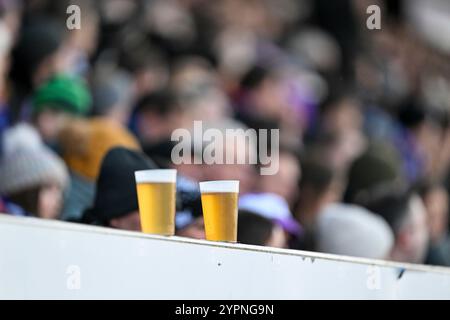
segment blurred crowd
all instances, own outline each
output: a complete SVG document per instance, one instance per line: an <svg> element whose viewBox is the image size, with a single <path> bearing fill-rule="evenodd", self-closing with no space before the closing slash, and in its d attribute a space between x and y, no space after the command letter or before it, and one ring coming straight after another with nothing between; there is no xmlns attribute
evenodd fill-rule
<svg viewBox="0 0 450 320"><path fill-rule="evenodd" d="M201 239L205 237L198 181L235 179L240 181L238 225L238 242L252 244L415 263L450 265L450 249L448 212L450 180L450 74L449 25L434 22L450 20L450 5L447 1L433 0L427 2L392 0L213 0L91 0L0 0L0 212L18 216L30 216L141 231L133 171L154 168L174 168L178 169L176 235ZM261 175L256 164L173 164L171 133L178 128L191 129L197 119L209 128L280 129L279 170L275 175ZM373 3L381 7L381 30L371 30L366 27L367 7ZM67 9L72 3L80 7L80 29L69 30ZM186 156L194 159L202 156L194 152ZM223 147L235 150L233 141Z"/></svg>

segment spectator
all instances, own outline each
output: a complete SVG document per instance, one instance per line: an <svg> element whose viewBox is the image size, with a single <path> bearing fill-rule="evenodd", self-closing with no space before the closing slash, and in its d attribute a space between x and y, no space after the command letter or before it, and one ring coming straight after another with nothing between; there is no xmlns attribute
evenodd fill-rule
<svg viewBox="0 0 450 320"><path fill-rule="evenodd" d="M18 205L24 210L24 214L49 219L57 219L59 216L63 198L63 192L68 179L67 169L62 160L42 143L38 134L31 126L24 124L19 124L5 131L3 138L3 144L4 148L0 163L0 194L6 198L8 202Z"/></svg>
<svg viewBox="0 0 450 320"><path fill-rule="evenodd" d="M364 202L366 197L376 189L383 185L395 183L403 184L403 177L399 167L400 163L394 151L389 145L379 144L373 144L359 157L351 164L348 174L347 186L344 197L344 201L351 203L359 203Z"/></svg>
<svg viewBox="0 0 450 320"><path fill-rule="evenodd" d="M85 223L112 227L114 228L135 231L141 231L137 197L136 184L134 174L135 171L156 168L152 161L142 153L121 147L114 147L105 156L102 162L100 172L96 184L95 199L91 208L87 209L84 213L81 221Z"/></svg>
<svg viewBox="0 0 450 320"><path fill-rule="evenodd" d="M92 100L89 90L81 79L63 74L54 76L37 89L33 97L33 120L45 142L61 154L70 170L70 187L65 199L62 214L62 219L79 219L81 214L88 206L92 205L94 194L94 182L97 176L103 156L112 146L123 145L138 149L138 143L134 137L118 123L107 118L95 118L83 119L89 112Z"/></svg>
<svg viewBox="0 0 450 320"><path fill-rule="evenodd" d="M20 33L16 44L13 50L12 55L11 77L14 84L14 95L12 103L14 107L14 119L28 119L30 111L28 107L25 103L32 91L41 85L52 76L63 71L65 67L64 64L63 47L64 35L63 30L53 18L37 14L31 18L25 21Z"/></svg>
<svg viewBox="0 0 450 320"><path fill-rule="evenodd" d="M114 120L125 126L127 125L130 117L133 91L131 76L126 71L115 68L111 66L100 66L95 73L92 87L93 105L91 114L94 116L104 116Z"/></svg>
<svg viewBox="0 0 450 320"><path fill-rule="evenodd" d="M426 211L423 202L417 194L409 192L405 193L386 188L380 195L372 195L372 199L367 202L366 207L371 211L378 214L385 219L393 231L395 239L393 248L390 254L390 258L396 261L414 263L424 263L429 241L429 234L426 219Z"/></svg>
<svg viewBox="0 0 450 320"><path fill-rule="evenodd" d="M224 138L223 145L223 160L222 164L209 164L203 163L201 167L204 180L240 180L240 193L244 194L254 190L255 177L255 165L248 162L241 164L237 163L238 152L242 152L246 159L250 159L256 152L256 146L253 141L249 141L245 134L247 127L235 120L226 118L219 121L205 121L202 126L204 131L213 128L219 130ZM237 137L226 135L226 130L236 130ZM232 163L227 163L226 158L227 154L231 154ZM204 142L202 153L208 144Z"/></svg>
<svg viewBox="0 0 450 320"><path fill-rule="evenodd" d="M239 210L238 217L238 242L240 243L272 247L283 248L287 248L287 240L282 228L270 220L258 214L245 210Z"/></svg>
<svg viewBox="0 0 450 320"><path fill-rule="evenodd" d="M403 169L409 181L414 182L422 178L427 174L431 173L430 171L436 156L439 154L440 142L442 131L435 116L432 114L432 110L422 105L414 99L410 98L404 102L399 107L398 116L401 126L396 148L400 149L403 160Z"/></svg>
<svg viewBox="0 0 450 320"><path fill-rule="evenodd" d="M394 236L389 226L385 220L363 208L354 205L334 204L330 204L318 215L316 227L316 245L318 251L329 253L361 257L379 259L385 259L389 257L394 243Z"/></svg>
<svg viewBox="0 0 450 320"><path fill-rule="evenodd" d="M430 245L427 256L426 261L427 264L450 266L450 242L448 238L448 195L443 185L438 182L432 181L424 181L417 186L417 190L425 206L427 214L427 223L430 236Z"/></svg>
<svg viewBox="0 0 450 320"><path fill-rule="evenodd" d="M82 213L88 206L92 205L94 198L94 184L100 171L102 161L105 155L112 147L122 146L138 151L140 147L134 136L125 128L115 121L106 118L98 117L99 118L79 119L74 119L63 126L60 130L58 140L58 145L64 159L70 171L70 181L71 187L67 195L66 194L62 217L65 219L79 219Z"/></svg>
<svg viewBox="0 0 450 320"><path fill-rule="evenodd" d="M292 207L299 193L298 186L298 181L301 176L301 169L300 164L296 150L294 149L281 146L279 152L279 159L274 158L273 161L278 161L278 172L272 175L261 175L258 180L258 191L277 194L284 198L288 202L290 207Z"/></svg>
<svg viewBox="0 0 450 320"><path fill-rule="evenodd" d="M46 144L54 147L57 143L57 139L63 127L75 116L81 116L87 114L91 106L91 96L89 91L85 84L80 79L63 74L59 74L51 78L38 88L33 95L33 121Z"/></svg>
<svg viewBox="0 0 450 320"><path fill-rule="evenodd" d="M296 218L304 227L308 229L312 228L315 223L317 215L326 206L331 203L339 202L342 197L343 182L339 174L335 172L331 166L325 164L323 161L306 160L302 162L302 176L299 181L299 191L298 202L296 206L295 214Z"/></svg>
<svg viewBox="0 0 450 320"><path fill-rule="evenodd" d="M41 1L0 1L0 143L0 158L11 164L22 161L20 156L11 156L12 144L4 131L21 122L31 122L39 133L44 144L56 151L66 163L70 178L61 209L60 193L65 184L59 178L49 192L42 191L45 210L38 210L16 197L1 193L0 210L18 215L30 214L78 221L87 208L96 208L95 197L102 199L113 191L103 186L96 192L102 160L111 148L122 146L132 155L142 151L160 167L178 169L176 234L204 239L198 181L224 179L240 180L241 206L270 220L287 239L291 248L313 250L318 214L333 206L350 210L342 201L367 207L379 204L375 213L389 218L395 234L395 244L389 258L402 261L422 262L427 232L431 233L426 263L445 264L448 230L445 226L448 191L439 186L424 184L418 191L426 206L427 218L422 220L417 197L398 195L419 182L450 176L450 97L448 46L433 35L446 36L427 22L416 1L394 1L395 15L384 1L377 1L385 15L382 30L373 33L357 26L367 19L367 1L261 1L236 0L202 1ZM192 134L195 120L202 120L202 130L215 129L224 134L223 149L216 154L229 154L235 163L205 163L204 154L211 141L202 141L201 146L183 154L191 163L173 163L172 152L178 144L170 140L174 129L181 129ZM279 129L280 145L278 171L273 175L261 177L261 139L249 142L247 129ZM66 9L69 4L78 4L83 12L81 29L68 30ZM138 230L136 208L125 208L135 214L122 220L117 216L101 224ZM446 1L439 1L439 14L448 16ZM236 165L237 157L242 150L246 160L259 160ZM360 245L372 250L372 240L364 238ZM240 130L236 137L225 137L228 129ZM353 242L339 252L355 253ZM277 144L269 138L267 148L274 151ZM34 190L26 198L37 198ZM14 180L4 179L0 183L8 184ZM426 12L437 9L431 4Z"/></svg>
<svg viewBox="0 0 450 320"><path fill-rule="evenodd" d="M154 92L144 96L138 102L135 111L134 111L136 119L136 133L143 145L149 145L158 143L170 137L172 133L176 128L183 127L183 110L172 91L162 90L162 91Z"/></svg>

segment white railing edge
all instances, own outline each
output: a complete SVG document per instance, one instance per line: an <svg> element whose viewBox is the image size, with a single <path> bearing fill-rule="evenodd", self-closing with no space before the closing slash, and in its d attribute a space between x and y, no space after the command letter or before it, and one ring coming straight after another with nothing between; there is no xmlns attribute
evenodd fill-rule
<svg viewBox="0 0 450 320"><path fill-rule="evenodd" d="M389 267L408 270L408 271L431 272L450 274L450 268L446 267L396 262L394 261L347 256L316 252L290 249L284 249L243 244L235 244L229 243L208 241L176 236L170 237L146 234L139 232L121 230L99 226L87 225L78 223L55 220L48 220L31 217L17 217L5 214L0 214L0 224L14 224L29 227L34 227L56 229L78 232L90 232L99 234L138 238L149 239L160 241L180 242L180 243L214 247L226 248L236 250L247 250L267 253L298 256L303 258L331 260L336 261L369 265L383 267Z"/></svg>

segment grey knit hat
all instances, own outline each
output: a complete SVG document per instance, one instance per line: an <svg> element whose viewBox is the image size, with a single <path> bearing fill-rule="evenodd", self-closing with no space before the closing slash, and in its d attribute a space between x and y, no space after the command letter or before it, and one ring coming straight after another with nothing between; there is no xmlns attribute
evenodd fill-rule
<svg viewBox="0 0 450 320"><path fill-rule="evenodd" d="M364 208L354 205L341 204L337 203L328 205L318 216L317 221L316 239L317 249L322 252L344 255L378 259L383 259L387 258L394 243L394 238L392 230L384 219Z"/></svg>
<svg viewBox="0 0 450 320"><path fill-rule="evenodd" d="M18 192L50 183L55 183L64 188L68 180L68 174L67 169L64 163L53 151L43 144L39 135L34 128L27 124L22 123L6 130L3 135L3 151L0 160L0 194L7 196Z"/></svg>

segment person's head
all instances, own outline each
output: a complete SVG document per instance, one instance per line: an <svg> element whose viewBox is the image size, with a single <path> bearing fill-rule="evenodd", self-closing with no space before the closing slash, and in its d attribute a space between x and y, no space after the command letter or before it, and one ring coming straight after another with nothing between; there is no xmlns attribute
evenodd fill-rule
<svg viewBox="0 0 450 320"><path fill-rule="evenodd" d="M328 165L323 161L319 162L314 159L306 159L301 162L302 171L302 175L299 181L299 196L295 214L297 219L305 226L311 226L314 222L317 214L328 204L340 201L342 196L343 182L340 174L334 171L332 167Z"/></svg>
<svg viewBox="0 0 450 320"><path fill-rule="evenodd" d="M64 58L61 50L64 38L63 32L64 28L48 17L39 17L32 18L23 26L12 54L12 62L11 77L18 85L23 86L25 90L30 91L40 85L47 79L54 74L64 70Z"/></svg>
<svg viewBox="0 0 450 320"><path fill-rule="evenodd" d="M318 152L322 153L322 156L327 159L328 163L334 168L340 171L347 171L353 162L364 153L364 149L367 145L364 137L362 137L361 132L355 130L346 132L327 132L323 131L318 134L313 146Z"/></svg>
<svg viewBox="0 0 450 320"><path fill-rule="evenodd" d="M50 144L55 143L61 130L68 121L73 117L86 115L91 107L91 96L89 91L84 82L78 78L63 74L59 74L52 77L36 89L33 95L33 121L40 134L45 142Z"/></svg>
<svg viewBox="0 0 450 320"><path fill-rule="evenodd" d="M282 197L292 206L298 196L298 180L300 179L302 172L298 155L296 150L292 148L284 146L280 146L278 163L278 172L272 175L260 175L258 182L258 190L262 192L266 192L278 194Z"/></svg>
<svg viewBox="0 0 450 320"><path fill-rule="evenodd" d="M444 239L448 231L448 219L449 199L447 191L441 183L433 181L424 181L417 186L417 190L425 206L427 213L427 220L430 237L430 241L433 243L438 243Z"/></svg>
<svg viewBox="0 0 450 320"><path fill-rule="evenodd" d="M412 98L402 104L399 108L399 112L398 116L400 124L404 126L413 137L414 150L421 158L421 170L426 174L432 173L436 162L443 160L438 157L442 149L443 137L445 132L444 127L448 127L445 111L440 110L436 107L432 107L418 103L419 98Z"/></svg>
<svg viewBox="0 0 450 320"><path fill-rule="evenodd" d="M195 56L181 58L175 63L171 85L179 97L180 102L185 110L190 121L198 120L209 121L217 120L231 115L231 109L229 100L219 83L217 75L209 62L202 58Z"/></svg>
<svg viewBox="0 0 450 320"><path fill-rule="evenodd" d="M66 167L63 161L52 151L43 144L37 132L30 126L26 124L18 124L4 132L3 141L3 153L0 160L0 194L6 197L21 207L30 214L38 217L56 219L59 215L62 203L62 199L63 191L67 183L68 175Z"/></svg>
<svg viewBox="0 0 450 320"><path fill-rule="evenodd" d="M340 66L342 53L338 43L332 35L319 28L306 27L308 28L302 28L290 36L288 40L288 49L294 54L304 59L306 63L315 69L326 74L331 74L337 71Z"/></svg>
<svg viewBox="0 0 450 320"><path fill-rule="evenodd" d="M385 184L402 183L402 175L400 169L400 163L396 154L389 145L380 144L370 146L365 152L352 162L348 171L347 180L347 187L344 196L344 201L351 203L359 203L364 202L366 197L374 190Z"/></svg>
<svg viewBox="0 0 450 320"><path fill-rule="evenodd" d="M154 160L157 165L162 168L170 168L177 169L179 174L196 181L203 181L203 171L201 166L195 164L194 157L198 157L194 153L188 154L190 155L185 155L186 159L189 157L190 161L185 161L181 163L177 164L173 163L172 158L172 151L177 143L167 138L167 139L154 144L149 144L143 145L143 151Z"/></svg>
<svg viewBox="0 0 450 320"><path fill-rule="evenodd" d="M93 206L85 211L83 217L82 221L86 223L107 226L119 229L137 231L141 230L138 206L136 186L134 172L140 170L154 169L156 167L150 159L140 152L131 150L123 147L114 147L108 151L102 162L99 176L96 183L96 192Z"/></svg>
<svg viewBox="0 0 450 320"><path fill-rule="evenodd" d="M206 141L203 142L202 155L208 154L208 149L211 154L220 154L219 148L222 148L222 154L221 163L215 163L209 164L203 159L205 163L201 166L203 173L203 179L208 180L240 180L240 193L243 194L252 191L254 187L255 175L255 166L249 162L250 158L256 158L256 147L254 139L249 139L246 133L248 128L240 122L230 119L224 119L219 121L204 121L202 124L203 133L213 129L223 138L215 141L214 145L217 152L211 152L211 144ZM195 135L195 124L191 136L195 139L202 138ZM238 163L240 158L245 159L244 163ZM229 158L233 161L228 161ZM198 156L196 153L194 156Z"/></svg>
<svg viewBox="0 0 450 320"><path fill-rule="evenodd" d="M315 240L316 249L321 252L378 259L384 259L388 258L394 243L394 237L391 229L384 219L369 211L361 207L353 205L339 204L337 203L328 205L318 214L315 230Z"/></svg>
<svg viewBox="0 0 450 320"><path fill-rule="evenodd" d="M127 126L129 119L131 110L130 105L133 92L131 76L126 71L109 66L106 66L97 68L92 83L92 94L93 102L92 115L97 116L105 116Z"/></svg>
<svg viewBox="0 0 450 320"><path fill-rule="evenodd" d="M144 33L132 27L123 28L119 35L120 45L118 59L119 67L123 68L129 72L133 78L133 87L135 88L134 99L139 99L151 92L155 92L160 90L167 86L169 78L169 72L166 59L159 49L150 45L147 40Z"/></svg>
<svg viewBox="0 0 450 320"><path fill-rule="evenodd" d="M322 117L323 121L322 124L323 130L327 132L344 133L351 131L360 131L362 127L363 121L361 110L361 104L359 100L346 90L342 90L331 94L324 102L322 108Z"/></svg>
<svg viewBox="0 0 450 320"><path fill-rule="evenodd" d="M275 69L263 66L254 66L242 77L240 85L242 90L245 94L246 102L251 108L250 112L265 118L279 120L283 118L283 114L286 110L287 102L287 97L285 88L280 78Z"/></svg>
<svg viewBox="0 0 450 320"><path fill-rule="evenodd" d="M374 195L370 201L365 205L369 210L379 215L385 219L391 227L395 236L395 241L394 246L390 255L391 259L398 261L414 263L423 263L428 245L429 235L426 217L426 210L422 200L417 194L409 192L391 190L387 188L378 195Z"/></svg>
<svg viewBox="0 0 450 320"><path fill-rule="evenodd" d="M186 113L187 122L188 121L192 122L197 120L208 121L215 121L231 115L230 104L226 95L219 87L212 83L191 83L190 85L178 90L179 99Z"/></svg>
<svg viewBox="0 0 450 320"><path fill-rule="evenodd" d="M271 220L253 212L245 210L239 210L238 215L238 234L237 238L239 243L274 247L283 248L287 248L287 238L282 228Z"/></svg>
<svg viewBox="0 0 450 320"><path fill-rule="evenodd" d="M176 128L183 127L183 111L173 91L167 89L153 92L142 97L138 102L135 111L137 119L137 134L143 144L150 144L159 142L168 138Z"/></svg>

